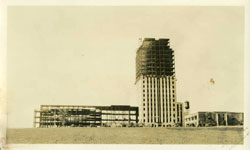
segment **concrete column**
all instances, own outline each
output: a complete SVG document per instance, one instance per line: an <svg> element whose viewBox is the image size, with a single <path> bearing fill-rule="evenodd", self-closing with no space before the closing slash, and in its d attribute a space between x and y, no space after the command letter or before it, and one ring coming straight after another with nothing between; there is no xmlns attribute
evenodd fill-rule
<svg viewBox="0 0 250 150"><path fill-rule="evenodd" d="M226 123L226 126L228 126L228 122L227 113L224 114L224 119Z"/></svg>
<svg viewBox="0 0 250 150"><path fill-rule="evenodd" d="M160 122L163 123L163 91L162 84L163 86L162 82L162 78L160 78L160 95L159 93L160 97L160 101L161 111L161 117Z"/></svg>
<svg viewBox="0 0 250 150"><path fill-rule="evenodd" d="M155 96L155 105L156 103L155 110L155 114L156 120L155 120L157 124L159 122L158 118L159 120L159 115L158 110L159 112L158 101L158 79L156 78L154 78L155 84L155 94L154 92Z"/></svg>
<svg viewBox="0 0 250 150"><path fill-rule="evenodd" d="M167 100L166 93L166 79L164 76L163 83L163 89L162 93L164 97L164 111L165 123L167 123L167 108L166 110L167 104L166 106L167 102L166 104Z"/></svg>
<svg viewBox="0 0 250 150"><path fill-rule="evenodd" d="M152 93L151 90L152 90L151 85L151 77L148 78L149 91L148 102L149 100L148 104L149 102L149 123L152 123L151 118L152 120L152 115L151 108L152 110L151 103L151 98L152 100L151 93Z"/></svg>
<svg viewBox="0 0 250 150"><path fill-rule="evenodd" d="M166 89L167 91L166 95L167 93L166 98L167 96L167 101L166 99L168 108L167 110L168 122L169 124L170 122L170 106L169 102L170 104L169 96L170 92L169 94L169 87L170 89L169 84L169 75L167 78L167 82L166 80L167 84L167 88Z"/></svg>
<svg viewBox="0 0 250 150"><path fill-rule="evenodd" d="M155 107L154 102L155 104L155 98L154 93L155 95L154 89L155 91L154 85L155 87L154 80L155 82L154 77L151 78L152 84L152 123L155 123L155 115L154 110L155 112Z"/></svg>
<svg viewBox="0 0 250 150"><path fill-rule="evenodd" d="M173 108L173 96L172 89L173 91L172 86L172 77L170 77L170 93L169 91L170 96L171 106L171 111L170 109L171 113L171 117L170 115L171 119L171 124L173 125L175 123L174 121L175 117L174 119L173 114L177 115L176 114L173 110L174 106Z"/></svg>
<svg viewBox="0 0 250 150"><path fill-rule="evenodd" d="M215 116L216 120L216 125L219 126L219 122L218 113L214 114L217 116Z"/></svg>
<svg viewBox="0 0 250 150"><path fill-rule="evenodd" d="M148 123L148 118L149 118L148 113L148 109L149 109L148 105L149 103L148 98L147 94L148 96L148 89L149 91L148 85L147 81L148 83L148 77L146 77L145 84L144 83L145 87L145 109L144 114L145 112L145 118L144 116L145 122L143 123L147 123L146 122Z"/></svg>

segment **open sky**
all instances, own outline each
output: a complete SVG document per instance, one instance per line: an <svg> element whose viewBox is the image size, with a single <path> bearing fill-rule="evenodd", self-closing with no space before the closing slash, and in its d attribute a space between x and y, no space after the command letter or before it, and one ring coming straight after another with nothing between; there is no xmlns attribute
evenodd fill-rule
<svg viewBox="0 0 250 150"><path fill-rule="evenodd" d="M139 45L139 38L149 37L154 38L170 38L170 46L175 50L175 56L177 84L177 101L190 101L191 107L191 112L200 111L243 111L244 101L243 97L244 49L244 11L243 7L194 6L190 7L178 6L115 6L111 7L105 6L8 6L7 31L7 91L8 113L8 127L32 127L34 109L38 109L41 104L99 105L137 105L135 89L135 61L136 51ZM214 84L209 81L212 77Z"/></svg>

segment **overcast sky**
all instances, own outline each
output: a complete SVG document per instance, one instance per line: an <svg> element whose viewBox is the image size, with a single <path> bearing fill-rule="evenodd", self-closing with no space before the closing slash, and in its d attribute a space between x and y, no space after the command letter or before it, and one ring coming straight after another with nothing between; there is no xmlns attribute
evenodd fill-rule
<svg viewBox="0 0 250 150"><path fill-rule="evenodd" d="M154 38L170 38L170 46L175 50L175 56L177 84L177 101L190 101L191 107L191 112L202 111L243 111L243 84L244 28L244 12L243 7L176 7L172 6L162 7L157 6L151 7L109 7L105 6L81 7L50 7L46 6L16 7L12 6L8 8L7 80L8 112L8 127L32 127L34 109L38 109L41 104L97 105L137 105L135 89L135 62L136 50L139 45L139 38L149 37ZM211 77L215 81L214 85L210 81Z"/></svg>

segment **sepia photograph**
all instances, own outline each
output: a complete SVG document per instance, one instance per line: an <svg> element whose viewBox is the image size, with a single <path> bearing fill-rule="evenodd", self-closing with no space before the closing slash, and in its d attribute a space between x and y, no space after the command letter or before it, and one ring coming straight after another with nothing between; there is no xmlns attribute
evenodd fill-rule
<svg viewBox="0 0 250 150"><path fill-rule="evenodd" d="M166 144L189 144L244 145L244 26L244 6L239 6L7 6L7 53L6 57L7 117L6 144Z"/></svg>

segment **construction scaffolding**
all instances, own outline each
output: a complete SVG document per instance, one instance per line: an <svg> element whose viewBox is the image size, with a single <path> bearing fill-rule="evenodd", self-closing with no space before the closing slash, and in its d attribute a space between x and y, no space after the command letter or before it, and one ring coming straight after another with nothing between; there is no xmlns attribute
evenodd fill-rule
<svg viewBox="0 0 250 150"><path fill-rule="evenodd" d="M168 76L174 76L175 74L174 56L174 52L171 47L170 49L169 43L169 39L161 39L157 40L153 38L145 38L142 44L138 49L136 53L136 82L138 81L141 75L146 76L153 76L157 77Z"/></svg>

